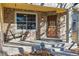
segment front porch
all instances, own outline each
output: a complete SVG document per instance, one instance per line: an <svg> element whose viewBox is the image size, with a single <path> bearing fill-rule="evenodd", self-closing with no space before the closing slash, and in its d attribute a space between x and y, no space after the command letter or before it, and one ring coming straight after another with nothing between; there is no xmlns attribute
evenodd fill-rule
<svg viewBox="0 0 79 59"><path fill-rule="evenodd" d="M9 5L11 4L1 4L2 6L0 7L4 7L2 9L2 16L3 14L2 18L4 19L1 20L2 22L1 21L2 25L1 23L2 28L2 32L5 33L4 38L5 38L4 40L5 42L3 43L12 41L14 42L15 40L16 42L22 40L26 41L31 40L29 41L33 40L46 39L50 40L48 39L53 40L55 38L57 40L65 40L66 42L66 35L67 37L66 32L66 10L57 8L56 10L56 8L37 6L33 5L33 6L28 4L12 4L12 6ZM25 9L23 8L25 7L19 8L19 5L22 6L20 5L26 6L26 8L29 6L32 7L39 8L34 10L32 9L27 9L29 10ZM20 37L20 38L18 41L17 39ZM26 18L28 18L27 20L26 22ZM20 19L23 18L23 20ZM22 33L23 35L23 36L21 35ZM62 32L63 30L63 34ZM61 11L58 11L59 10ZM34 20L31 20L32 19ZM10 38L10 41L9 40Z"/></svg>
<svg viewBox="0 0 79 59"><path fill-rule="evenodd" d="M3 50L9 52L10 50L11 52L10 53L14 53L15 51L16 50L17 52L18 47L21 47L30 52L31 52L32 48L32 46L36 45L40 45L41 42L44 42L47 47L49 47L53 45L54 44L56 45L57 43L66 42L68 39L68 37L66 33L69 31L67 31L68 29L68 22L67 24L68 20L66 17L67 17L67 11L65 9L57 8L46 7L38 6L27 4L1 4L1 17L0 15L1 19L0 18L1 22L1 29L2 35L3 37L1 38L2 40L1 44L3 45ZM12 51L13 50L14 50L13 52ZM32 8L29 8L30 7ZM6 49L8 50L5 50Z"/></svg>

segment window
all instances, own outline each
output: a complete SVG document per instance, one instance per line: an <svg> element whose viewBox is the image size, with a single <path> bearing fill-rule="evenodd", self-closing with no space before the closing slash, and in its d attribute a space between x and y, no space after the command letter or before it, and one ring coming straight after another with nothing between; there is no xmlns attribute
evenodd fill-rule
<svg viewBox="0 0 79 59"><path fill-rule="evenodd" d="M22 29L29 30L36 29L36 15L34 14L28 14L16 13L16 17L17 25L17 29Z"/></svg>
<svg viewBox="0 0 79 59"><path fill-rule="evenodd" d="M77 31L77 27L78 15L77 13L73 13L72 16L72 31L75 32Z"/></svg>

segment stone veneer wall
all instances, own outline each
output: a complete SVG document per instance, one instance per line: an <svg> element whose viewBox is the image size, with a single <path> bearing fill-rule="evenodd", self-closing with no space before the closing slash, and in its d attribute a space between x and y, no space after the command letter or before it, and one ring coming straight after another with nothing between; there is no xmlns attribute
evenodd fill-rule
<svg viewBox="0 0 79 59"><path fill-rule="evenodd" d="M4 18L3 16L4 20L4 31L5 33L8 23L12 22L10 23L12 23L10 29L11 30L16 33L21 32L17 30L16 27L15 14L16 11L25 12L30 12L37 13L37 29L38 30L34 31L31 30L28 36L30 36L30 37L26 39L28 40L33 40L43 38L47 38L47 32L46 34L47 30L47 15L49 14L40 12L31 11L21 10L17 9L5 8L4 9ZM17 35L19 35L18 33ZM59 18L58 17L58 19L59 19ZM10 33L9 32L9 34L10 34ZM58 35L59 35L59 34L58 33Z"/></svg>
<svg viewBox="0 0 79 59"><path fill-rule="evenodd" d="M60 26L60 39L66 40L66 15L63 15L60 17L60 24L61 24ZM61 24L62 23L62 24Z"/></svg>
<svg viewBox="0 0 79 59"><path fill-rule="evenodd" d="M22 32L20 30L19 32L16 28L16 26L15 13L16 11L25 12L32 12L32 11L28 11L15 9L8 8L4 8L4 18L3 16L4 20L4 33L6 31L7 27L10 22L12 23L10 29L11 30L16 33ZM32 31L32 29L28 35L29 36L31 37L27 38L27 40L32 40L39 39L40 35L39 37L40 33L40 25L39 25L41 17L41 12L35 12L33 11L33 13L37 13L37 18L38 16L37 20L37 24L36 22L37 26L37 30L36 31ZM20 34L16 34L18 35ZM10 34L10 33L9 32L9 34Z"/></svg>
<svg viewBox="0 0 79 59"><path fill-rule="evenodd" d="M41 38L44 39L42 38L46 39L48 38L47 35L47 24L48 26L47 21L47 16L50 15L54 15L54 13L46 13L42 14L43 19L41 19L40 24L40 26L42 26L40 29L40 38ZM59 23L58 21L60 21L59 17L61 16L58 16L58 13L57 15L57 34L58 38L60 38L60 34ZM42 34L42 35L41 36L41 34Z"/></svg>
<svg viewBox="0 0 79 59"><path fill-rule="evenodd" d="M43 39L47 38L47 14L45 13L46 14L42 14L42 18L40 22L40 37L41 39L45 38Z"/></svg>

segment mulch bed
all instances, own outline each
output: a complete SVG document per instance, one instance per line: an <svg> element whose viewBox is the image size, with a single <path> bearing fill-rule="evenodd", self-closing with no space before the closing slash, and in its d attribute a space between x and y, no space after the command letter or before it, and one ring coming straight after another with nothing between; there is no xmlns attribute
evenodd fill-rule
<svg viewBox="0 0 79 59"><path fill-rule="evenodd" d="M41 50L39 51L38 51L30 53L30 55L35 56L53 56L46 50Z"/></svg>
<svg viewBox="0 0 79 59"><path fill-rule="evenodd" d="M46 50L38 50L40 51L30 52L32 53L24 52L23 54L19 54L11 55L12 56L53 56Z"/></svg>

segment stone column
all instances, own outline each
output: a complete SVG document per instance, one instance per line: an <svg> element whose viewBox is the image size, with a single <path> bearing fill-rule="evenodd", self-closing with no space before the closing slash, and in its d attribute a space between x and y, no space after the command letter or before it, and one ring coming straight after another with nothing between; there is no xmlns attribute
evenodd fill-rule
<svg viewBox="0 0 79 59"><path fill-rule="evenodd" d="M4 41L3 32L3 8L1 7L1 3L0 6L0 55L3 55L3 39Z"/></svg>

